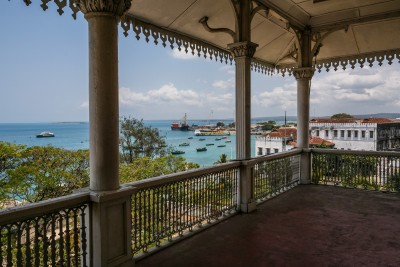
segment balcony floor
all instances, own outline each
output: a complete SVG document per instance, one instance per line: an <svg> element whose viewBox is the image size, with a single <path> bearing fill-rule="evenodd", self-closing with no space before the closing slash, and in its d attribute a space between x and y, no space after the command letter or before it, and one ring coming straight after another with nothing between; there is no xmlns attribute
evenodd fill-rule
<svg viewBox="0 0 400 267"><path fill-rule="evenodd" d="M204 231L137 262L136 267L155 266L208 266L361 266L400 266L400 194L390 194L325 186L306 185L297 187L277 197L257 206L258 210L250 214L241 214L228 219Z"/></svg>

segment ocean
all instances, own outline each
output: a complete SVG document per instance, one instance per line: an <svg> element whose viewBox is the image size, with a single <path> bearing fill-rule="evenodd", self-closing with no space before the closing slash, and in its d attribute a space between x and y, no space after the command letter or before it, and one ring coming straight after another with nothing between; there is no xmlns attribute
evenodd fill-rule
<svg viewBox="0 0 400 267"><path fill-rule="evenodd" d="M0 140L2 141L30 146L43 146L48 145L73 150L89 148L89 123L71 123L0 123ZM217 136L202 137L194 136L193 131L173 131L169 128L172 121L166 120L149 120L144 123L154 128L158 128L162 136L165 136L167 144L172 146L176 149L185 151L185 154L179 155L184 157L187 161L197 163L201 166L211 166L218 160L221 154L225 153L229 159L234 159L236 151L235 146L236 139L235 134L226 138L232 142L226 144L224 139L216 141ZM55 134L55 138L36 138L36 135L44 131L49 131ZM214 146L207 146L207 151L203 152L197 152L196 148L206 147L206 143L214 143ZM190 124L194 123L200 125L217 122L211 121L190 121ZM254 150L255 135L251 140L252 156L254 156L255 148ZM191 146L179 147L179 143L189 142ZM206 140L200 142L199 138L205 138ZM227 145L224 147L218 147L218 145ZM225 121L226 124L232 121ZM187 139L192 136L194 139Z"/></svg>

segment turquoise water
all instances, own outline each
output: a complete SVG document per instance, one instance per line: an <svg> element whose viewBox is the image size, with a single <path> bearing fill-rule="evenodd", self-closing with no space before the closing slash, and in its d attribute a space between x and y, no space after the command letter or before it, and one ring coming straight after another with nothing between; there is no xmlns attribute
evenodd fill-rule
<svg viewBox="0 0 400 267"><path fill-rule="evenodd" d="M14 123L2 123L0 126L0 140L18 144L24 144L30 146L39 146L50 145L74 150L79 149L89 149L89 123ZM235 146L236 139L234 135L227 138L232 143L225 143L225 140L215 141L216 137L201 137L207 139L203 141L199 141L200 137L196 137L191 131L174 131L170 130L170 125L172 121L145 121L147 125L160 130L161 135L166 137L167 144L172 146L179 150L186 151L182 156L188 161L197 163L201 166L209 166L219 159L219 156L223 153L227 154L229 159L234 158L236 153ZM36 138L36 135L43 131L50 131L55 134L55 138ZM214 143L214 146L207 146L207 151L203 152L197 152L196 148L206 147L206 143ZM179 147L178 145L185 142L191 143L189 147ZM252 135L252 156L254 156L254 145L255 137ZM196 121L189 124L194 123L200 125L208 123L203 121ZM217 147L222 144L227 147ZM194 139L187 139L192 136Z"/></svg>

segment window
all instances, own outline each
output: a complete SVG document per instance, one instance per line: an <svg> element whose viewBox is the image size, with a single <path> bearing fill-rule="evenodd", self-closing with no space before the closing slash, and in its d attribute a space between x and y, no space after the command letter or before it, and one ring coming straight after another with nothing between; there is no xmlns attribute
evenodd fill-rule
<svg viewBox="0 0 400 267"><path fill-rule="evenodd" d="M351 131L349 129L347 132L347 137L350 138L351 138Z"/></svg>
<svg viewBox="0 0 400 267"><path fill-rule="evenodd" d="M362 131L361 133L361 137L364 138L365 138L365 131Z"/></svg>
<svg viewBox="0 0 400 267"><path fill-rule="evenodd" d="M334 137L338 137L338 131L336 130L334 130Z"/></svg>
<svg viewBox="0 0 400 267"><path fill-rule="evenodd" d="M274 151L274 153L278 153L279 151L279 149L275 148Z"/></svg>
<svg viewBox="0 0 400 267"><path fill-rule="evenodd" d="M266 154L269 155L271 154L270 148L266 148Z"/></svg>
<svg viewBox="0 0 400 267"><path fill-rule="evenodd" d="M320 133L319 130L316 130L316 136L319 136Z"/></svg>
<svg viewBox="0 0 400 267"><path fill-rule="evenodd" d="M369 138L374 138L374 131L370 131L369 134Z"/></svg>
<svg viewBox="0 0 400 267"><path fill-rule="evenodd" d="M329 131L327 130L325 130L325 137L329 137Z"/></svg>
<svg viewBox="0 0 400 267"><path fill-rule="evenodd" d="M339 131L341 132L341 136L343 139L345 135L345 131L343 130Z"/></svg>
<svg viewBox="0 0 400 267"><path fill-rule="evenodd" d="M258 155L262 155L262 147L258 147Z"/></svg>
<svg viewBox="0 0 400 267"><path fill-rule="evenodd" d="M358 138L358 131L354 131L354 138Z"/></svg>

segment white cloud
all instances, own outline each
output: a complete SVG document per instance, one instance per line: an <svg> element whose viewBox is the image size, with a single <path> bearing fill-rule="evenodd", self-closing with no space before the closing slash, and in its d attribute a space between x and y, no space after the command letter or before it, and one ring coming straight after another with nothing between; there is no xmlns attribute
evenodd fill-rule
<svg viewBox="0 0 400 267"><path fill-rule="evenodd" d="M81 103L80 107L84 109L87 109L89 106L89 101L83 101L85 102Z"/></svg>
<svg viewBox="0 0 400 267"><path fill-rule="evenodd" d="M215 88L221 89L226 90L224 89L234 88L235 85L234 80L235 79L231 78L227 80L218 80L214 82L213 82L212 86Z"/></svg>
<svg viewBox="0 0 400 267"><path fill-rule="evenodd" d="M218 71L226 72L228 74L233 76L234 74L235 76L235 70L234 66L230 65L224 65L218 69L220 70Z"/></svg>
<svg viewBox="0 0 400 267"><path fill-rule="evenodd" d="M297 98L296 83L292 82L279 87L275 87L270 91L264 91L259 94L252 97L252 104L262 106L268 109L276 109L280 111L285 109L294 110L297 104Z"/></svg>
<svg viewBox="0 0 400 267"><path fill-rule="evenodd" d="M184 60L192 60L197 58L197 55L192 55L190 51L189 50L187 54L184 49L180 49L182 50L180 51L176 48L175 47L172 51L171 56L174 58Z"/></svg>
<svg viewBox="0 0 400 267"><path fill-rule="evenodd" d="M230 93L225 93L221 94L217 92L211 92L206 90L197 92L192 89L182 89L178 88L172 83L162 85L159 89L150 90L146 92L141 92L127 88L120 88L120 98L121 114L135 114L135 116L150 118L175 118L186 112L188 113L191 118L202 118L206 117L209 111L213 110L218 112L218 118L231 117L234 110L234 94Z"/></svg>
<svg viewBox="0 0 400 267"><path fill-rule="evenodd" d="M147 92L136 92L124 87L120 89L120 101L121 105L129 106L144 105L162 103L178 104L195 105L199 106L199 95L195 91L191 90L181 90L177 89L172 83L161 86L159 89L151 90Z"/></svg>
<svg viewBox="0 0 400 267"><path fill-rule="evenodd" d="M143 93L139 92L135 92L131 90L128 88L123 87L121 88L120 89L119 97L121 105L131 106L136 105L140 105L145 104L149 102L150 98L149 96Z"/></svg>

